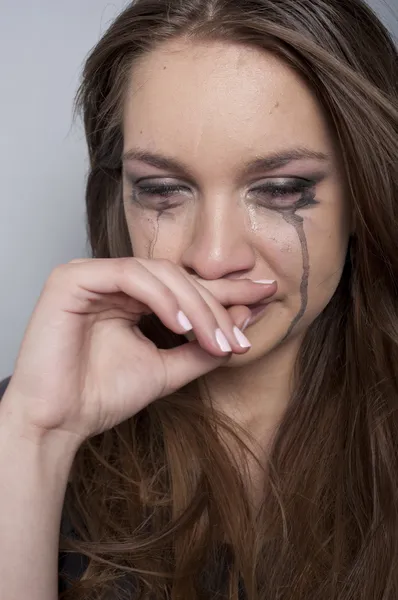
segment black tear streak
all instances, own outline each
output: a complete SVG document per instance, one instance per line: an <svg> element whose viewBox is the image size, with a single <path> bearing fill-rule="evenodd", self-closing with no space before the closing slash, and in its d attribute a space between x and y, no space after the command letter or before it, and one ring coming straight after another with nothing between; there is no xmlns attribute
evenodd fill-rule
<svg viewBox="0 0 398 600"><path fill-rule="evenodd" d="M314 199L315 192L308 190L292 209L288 211L284 210L280 212L286 222L294 227L297 233L300 242L302 254L303 272L300 285L301 306L297 314L292 321L285 336L283 337L282 342L285 341L305 313L308 303L308 286L310 270L309 257L307 241L304 229L304 221L303 217L297 215L296 212L300 207L302 202L305 201L309 204L314 204L316 203Z"/></svg>
<svg viewBox="0 0 398 600"><path fill-rule="evenodd" d="M148 254L148 258L153 258L153 254L155 246L157 242L159 233L159 220L163 212L162 210L158 212L157 217L157 223L153 231L153 237L151 241L149 243ZM136 194L136 190L133 190L133 198L134 202L138 204L141 208L144 211L144 207L139 198L137 192Z"/></svg>
<svg viewBox="0 0 398 600"><path fill-rule="evenodd" d="M314 195L314 191L308 190L300 199L291 210L287 211L286 209L279 211L285 221L294 227L297 233L300 243L302 252L303 272L300 287L301 305L299 311L292 321L285 336L283 337L282 342L289 336L296 325L304 315L308 304L308 286L310 270L308 247L303 223L304 219L295 212L301 207L301 203L305 201L309 204L315 204ZM156 228L154 228L154 236L149 246L149 258L153 258L153 252L158 239L159 231L159 219L164 211L159 211L157 215L156 224ZM136 196L135 200L139 202Z"/></svg>
<svg viewBox="0 0 398 600"><path fill-rule="evenodd" d="M154 235L152 241L150 242L149 249L149 258L153 259L153 254L155 246L157 242L159 233L159 220L161 215L160 211L157 215L156 221L156 225L154 228Z"/></svg>

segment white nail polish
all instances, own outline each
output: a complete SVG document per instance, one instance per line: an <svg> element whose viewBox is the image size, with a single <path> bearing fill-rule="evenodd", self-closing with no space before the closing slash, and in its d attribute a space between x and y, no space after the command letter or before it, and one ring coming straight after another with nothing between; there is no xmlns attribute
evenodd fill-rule
<svg viewBox="0 0 398 600"><path fill-rule="evenodd" d="M243 331L247 328L250 321L252 317L250 315L245 321L241 327L241 331Z"/></svg>
<svg viewBox="0 0 398 600"><path fill-rule="evenodd" d="M253 280L254 283L263 284L267 284L269 285L275 283L276 280Z"/></svg>
<svg viewBox="0 0 398 600"><path fill-rule="evenodd" d="M182 311L178 311L177 317L179 324L183 327L185 331L189 331L193 329L193 327L188 318Z"/></svg>
<svg viewBox="0 0 398 600"><path fill-rule="evenodd" d="M230 352L233 350L232 349L227 339L221 330L222 329L216 329L216 339L219 346L223 352Z"/></svg>
<svg viewBox="0 0 398 600"><path fill-rule="evenodd" d="M239 344L242 348L247 348L251 347L251 343L249 341L239 328L235 326L233 329L236 338Z"/></svg>

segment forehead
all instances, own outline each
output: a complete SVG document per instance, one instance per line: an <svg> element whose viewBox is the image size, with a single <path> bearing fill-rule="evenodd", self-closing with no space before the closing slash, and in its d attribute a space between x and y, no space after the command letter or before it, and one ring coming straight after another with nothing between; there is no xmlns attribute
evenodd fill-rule
<svg viewBox="0 0 398 600"><path fill-rule="evenodd" d="M140 59L133 67L124 109L124 128L125 150L133 146L160 151L200 162L200 166L219 167L228 162L231 166L241 159L243 154L284 150L299 146L309 147L321 151L331 151L331 143L324 118L312 92L293 70L273 54L250 47L221 42L206 44L170 42Z"/></svg>

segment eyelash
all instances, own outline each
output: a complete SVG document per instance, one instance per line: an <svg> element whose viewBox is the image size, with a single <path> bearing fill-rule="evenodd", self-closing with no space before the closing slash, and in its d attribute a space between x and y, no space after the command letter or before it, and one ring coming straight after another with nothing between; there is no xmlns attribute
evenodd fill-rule
<svg viewBox="0 0 398 600"><path fill-rule="evenodd" d="M302 194L297 202L278 210L285 210L294 208L304 208L312 204L317 204L311 192L315 185L315 182L303 179L291 181L285 185L268 183L251 190L255 194L264 193L270 194L272 198L285 197L291 195ZM158 196L164 200L153 209L163 212L173 208L178 205L166 205L166 201L171 195L189 190L186 186L178 185L156 184L158 185L148 185L136 186L133 190L133 201L138 199L136 198L137 192L152 197Z"/></svg>

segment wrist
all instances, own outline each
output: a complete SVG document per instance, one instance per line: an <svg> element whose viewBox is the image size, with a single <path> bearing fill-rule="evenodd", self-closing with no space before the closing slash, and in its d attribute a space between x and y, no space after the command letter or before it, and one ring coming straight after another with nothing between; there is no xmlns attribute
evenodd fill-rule
<svg viewBox="0 0 398 600"><path fill-rule="evenodd" d="M47 430L38 427L27 419L23 411L17 410L20 404L16 398L9 399L6 392L0 404L0 439L7 439L9 443L21 442L21 443L35 446L44 450L48 448L50 452L62 452L66 457L74 457L78 449L83 441L75 434L71 432L58 429L51 429Z"/></svg>

